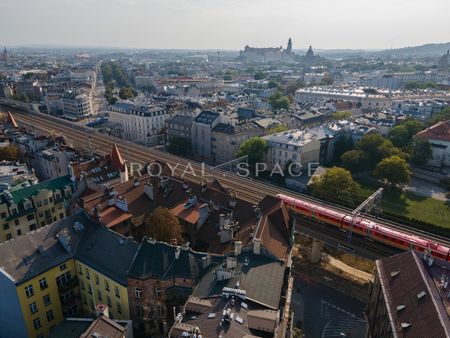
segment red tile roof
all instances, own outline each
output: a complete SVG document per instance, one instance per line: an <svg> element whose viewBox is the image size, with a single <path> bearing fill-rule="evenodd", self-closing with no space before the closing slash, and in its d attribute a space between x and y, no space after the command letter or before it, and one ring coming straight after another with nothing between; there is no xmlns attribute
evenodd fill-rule
<svg viewBox="0 0 450 338"><path fill-rule="evenodd" d="M450 142L450 120L446 120L448 121L442 121L418 133L416 136L422 138L427 138L425 139L444 141Z"/></svg>

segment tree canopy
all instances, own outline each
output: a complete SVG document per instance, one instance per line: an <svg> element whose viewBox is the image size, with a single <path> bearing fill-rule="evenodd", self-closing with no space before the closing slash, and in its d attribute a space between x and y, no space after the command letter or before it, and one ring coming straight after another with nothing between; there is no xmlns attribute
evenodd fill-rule
<svg viewBox="0 0 450 338"><path fill-rule="evenodd" d="M269 100L270 106L271 104L272 109L276 110L283 109L288 109L289 107L290 102L288 97L287 96L283 96L282 92L278 91L277 90L274 94L270 95Z"/></svg>
<svg viewBox="0 0 450 338"><path fill-rule="evenodd" d="M396 155L397 156L402 157L404 156L400 150L393 145L391 141L376 133L377 134L366 134L356 145L356 149L364 151L368 155L369 163L371 168L375 167L379 162L385 158Z"/></svg>
<svg viewBox="0 0 450 338"><path fill-rule="evenodd" d="M0 161L6 160L9 161L15 161L20 159L22 155L20 150L18 146L14 145L8 145L8 146L0 148Z"/></svg>
<svg viewBox="0 0 450 338"><path fill-rule="evenodd" d="M347 203L353 205L359 202L361 198L361 189L358 183L354 181L350 172L345 169L337 167L329 168L324 175L313 179L313 183L311 185L311 189L312 195L321 198L332 201L338 201Z"/></svg>
<svg viewBox="0 0 450 338"><path fill-rule="evenodd" d="M145 234L159 241L163 241L169 243L175 238L179 244L182 240L182 229L180 224L178 218L171 213L169 209L162 207L158 207L148 217L145 222Z"/></svg>
<svg viewBox="0 0 450 338"><path fill-rule="evenodd" d="M434 124L439 122L442 121L450 119L450 107L448 107L438 113L433 114L431 123Z"/></svg>
<svg viewBox="0 0 450 338"><path fill-rule="evenodd" d="M264 79L266 75L262 70L259 70L255 72L254 77L255 80L260 80Z"/></svg>
<svg viewBox="0 0 450 338"><path fill-rule="evenodd" d="M339 111L332 114L332 118L336 120L342 120L350 118L353 114L351 111Z"/></svg>
<svg viewBox="0 0 450 338"><path fill-rule="evenodd" d="M361 172L362 171L368 168L368 162L369 158L368 156L364 151L360 150L351 150L346 152L341 156L342 162L343 167L349 170L353 173Z"/></svg>
<svg viewBox="0 0 450 338"><path fill-rule="evenodd" d="M254 164L263 160L265 155L268 148L267 142L265 139L258 137L254 137L247 140L241 144L239 149L237 153L237 157L241 157L247 155L249 164L254 165Z"/></svg>
<svg viewBox="0 0 450 338"><path fill-rule="evenodd" d="M416 120L410 120L406 121L403 123L394 127L390 132L389 137L392 142L394 146L398 147L403 148L409 145L413 137L424 128L423 124Z"/></svg>
<svg viewBox="0 0 450 338"><path fill-rule="evenodd" d="M417 138L414 138L411 145L411 149L410 153L411 157L410 159L412 163L417 165L421 165L425 164L428 160L432 158L432 150L430 142L426 139L415 137Z"/></svg>
<svg viewBox="0 0 450 338"><path fill-rule="evenodd" d="M385 179L392 184L396 185L400 183L405 183L409 182L411 173L409 166L406 161L402 158L394 155L386 158L381 161L376 167L373 175L381 179Z"/></svg>

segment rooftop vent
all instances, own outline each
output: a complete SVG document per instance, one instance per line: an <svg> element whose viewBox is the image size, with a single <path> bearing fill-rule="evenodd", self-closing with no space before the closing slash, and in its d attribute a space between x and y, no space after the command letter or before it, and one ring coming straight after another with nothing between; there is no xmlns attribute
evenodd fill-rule
<svg viewBox="0 0 450 338"><path fill-rule="evenodd" d="M399 305L396 307L397 311L401 311L401 310L405 309L405 305L401 304L402 305Z"/></svg>
<svg viewBox="0 0 450 338"><path fill-rule="evenodd" d="M422 291L417 294L417 299L422 299L424 296L425 298L426 292L424 291Z"/></svg>
<svg viewBox="0 0 450 338"><path fill-rule="evenodd" d="M411 325L411 323L409 322L402 322L401 325L402 329L406 329L410 327Z"/></svg>
<svg viewBox="0 0 450 338"><path fill-rule="evenodd" d="M394 278L400 274L400 271L392 271L390 274L392 278Z"/></svg>

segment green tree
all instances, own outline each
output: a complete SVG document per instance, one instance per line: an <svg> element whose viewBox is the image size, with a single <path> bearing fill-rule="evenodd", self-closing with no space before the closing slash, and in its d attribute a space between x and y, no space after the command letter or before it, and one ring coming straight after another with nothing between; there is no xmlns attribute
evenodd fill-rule
<svg viewBox="0 0 450 338"><path fill-rule="evenodd" d="M164 207L157 207L148 217L145 222L145 234L159 241L163 241L169 243L175 238L179 244L182 240L182 230L181 226L177 217L170 212L170 210Z"/></svg>
<svg viewBox="0 0 450 338"><path fill-rule="evenodd" d="M333 84L334 81L332 77L328 75L325 75L322 79L320 83L322 85L329 85Z"/></svg>
<svg viewBox="0 0 450 338"><path fill-rule="evenodd" d="M390 140L385 138L376 132L375 134L367 134L357 143L356 148L363 151L368 155L369 159L370 167L373 168L382 160L387 157L396 155L400 157L404 156L400 150L394 146Z"/></svg>
<svg viewBox="0 0 450 338"><path fill-rule="evenodd" d="M268 88L275 88L280 89L281 87L279 83L273 80L270 80L268 83Z"/></svg>
<svg viewBox="0 0 450 338"><path fill-rule="evenodd" d="M16 161L20 159L21 159L22 155L19 147L11 144L5 147L1 147L0 150L0 161L6 160L9 161Z"/></svg>
<svg viewBox="0 0 450 338"><path fill-rule="evenodd" d="M407 127L404 125L398 125L393 128L390 132L389 137L393 144L397 147L406 147L408 144L410 140L410 136Z"/></svg>
<svg viewBox="0 0 450 338"><path fill-rule="evenodd" d="M265 139L258 137L254 137L247 140L241 144L239 149L237 153L237 157L241 157L247 155L249 164L254 165L254 164L263 160L265 155L268 148L267 142Z"/></svg>
<svg viewBox="0 0 450 338"><path fill-rule="evenodd" d="M433 114L431 123L434 124L438 123L438 122L450 119L450 107L445 108L445 109L438 113Z"/></svg>
<svg viewBox="0 0 450 338"><path fill-rule="evenodd" d="M313 182L310 187L311 189L312 195L317 197L332 201L338 201L347 203L353 205L359 202L361 198L361 189L358 183L354 181L350 172L343 168L333 167L328 169L324 175L320 177L314 177Z"/></svg>
<svg viewBox="0 0 450 338"><path fill-rule="evenodd" d="M288 109L289 107L290 102L288 97L283 95L280 91L276 91L276 92L272 94L269 98L269 102L271 106L274 110L284 109Z"/></svg>
<svg viewBox="0 0 450 338"><path fill-rule="evenodd" d="M119 97L124 100L131 98L133 98L135 95L134 91L129 87L122 87L124 88L120 88L119 93Z"/></svg>
<svg viewBox="0 0 450 338"><path fill-rule="evenodd" d="M265 74L262 70L258 70L254 75L254 79L256 80L260 80L264 79L266 75Z"/></svg>
<svg viewBox="0 0 450 338"><path fill-rule="evenodd" d="M191 141L189 138L179 137L173 137L170 141L170 143L168 147L168 151L171 153L178 155L185 155L190 153L191 151Z"/></svg>
<svg viewBox="0 0 450 338"><path fill-rule="evenodd" d="M394 185L401 183L405 183L409 182L411 173L409 166L406 161L402 158L398 156L392 156L384 159L377 165L374 171L374 176L379 178L384 179Z"/></svg>
<svg viewBox="0 0 450 338"><path fill-rule="evenodd" d="M364 151L360 150L352 150L344 153L341 157L343 167L349 170L353 173L361 172L362 171L368 168L368 156Z"/></svg>
<svg viewBox="0 0 450 338"><path fill-rule="evenodd" d="M349 119L354 114L350 111L339 111L332 114L332 118L335 120L342 120Z"/></svg>
<svg viewBox="0 0 450 338"><path fill-rule="evenodd" d="M426 139L416 137L415 139L414 137L411 147L411 161L412 163L417 165L421 165L425 164L428 160L432 158L432 150L430 142Z"/></svg>

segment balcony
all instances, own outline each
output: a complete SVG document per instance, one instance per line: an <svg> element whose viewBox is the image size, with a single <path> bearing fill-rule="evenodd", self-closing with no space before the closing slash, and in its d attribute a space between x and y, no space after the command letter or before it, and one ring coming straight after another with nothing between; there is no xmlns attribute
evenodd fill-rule
<svg viewBox="0 0 450 338"><path fill-rule="evenodd" d="M77 287L78 287L78 278L76 277L74 277L67 281L63 284L58 285L58 290L60 294L63 294Z"/></svg>

